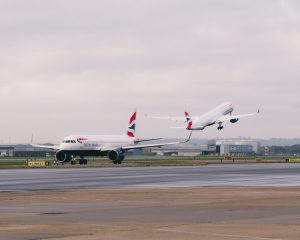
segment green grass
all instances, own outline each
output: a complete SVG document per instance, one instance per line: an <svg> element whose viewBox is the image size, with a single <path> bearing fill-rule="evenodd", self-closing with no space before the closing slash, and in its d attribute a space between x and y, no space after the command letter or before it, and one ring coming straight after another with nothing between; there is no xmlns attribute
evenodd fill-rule
<svg viewBox="0 0 300 240"><path fill-rule="evenodd" d="M0 169L7 168L23 168L27 167L26 160L18 160L14 159L10 160L5 159L7 160L1 160L0 163Z"/></svg>
<svg viewBox="0 0 300 240"><path fill-rule="evenodd" d="M111 161L104 157L102 158L89 158L87 167L111 167L115 166L132 167L159 166L199 166L208 164L229 163L233 163L233 158L235 163L239 163L248 162L252 163L259 162L285 162L285 159L290 157L288 156L273 156L265 157L257 156L237 157L233 157L228 160L223 160L223 157L209 156L185 157L152 157L148 156L142 157L134 157L130 156L125 159L121 165L114 165ZM79 167L83 167L78 164L70 166L70 163L55 165L53 163L53 159L49 158L35 158L31 159L25 158L0 158L0 169L15 168L28 168L27 164L27 160L42 160L51 162L51 168Z"/></svg>

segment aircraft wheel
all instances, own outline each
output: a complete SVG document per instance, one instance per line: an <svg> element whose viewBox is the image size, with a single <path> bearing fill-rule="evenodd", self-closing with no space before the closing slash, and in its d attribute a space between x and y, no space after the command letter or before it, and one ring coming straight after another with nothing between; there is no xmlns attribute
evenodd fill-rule
<svg viewBox="0 0 300 240"><path fill-rule="evenodd" d="M83 159L83 164L86 165L87 165L87 159Z"/></svg>
<svg viewBox="0 0 300 240"><path fill-rule="evenodd" d="M80 165L83 165L84 163L84 159L80 159L79 162Z"/></svg>
<svg viewBox="0 0 300 240"><path fill-rule="evenodd" d="M76 164L76 160L71 160L71 165L75 165Z"/></svg>

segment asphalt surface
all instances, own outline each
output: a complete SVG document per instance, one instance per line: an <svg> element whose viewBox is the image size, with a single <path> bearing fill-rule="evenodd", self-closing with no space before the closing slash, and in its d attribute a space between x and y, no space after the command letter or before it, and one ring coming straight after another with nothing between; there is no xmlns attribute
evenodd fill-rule
<svg viewBox="0 0 300 240"><path fill-rule="evenodd" d="M157 188L180 187L223 186L300 186L300 164L283 163L277 164L241 164L219 165L212 165L196 167L195 166L187 167L148 167L142 168L138 167L132 168L119 167L113 168L79 168L73 169L69 168L65 169L9 169L0 171L0 191L45 190L51 189L55 190L66 189L95 188Z"/></svg>

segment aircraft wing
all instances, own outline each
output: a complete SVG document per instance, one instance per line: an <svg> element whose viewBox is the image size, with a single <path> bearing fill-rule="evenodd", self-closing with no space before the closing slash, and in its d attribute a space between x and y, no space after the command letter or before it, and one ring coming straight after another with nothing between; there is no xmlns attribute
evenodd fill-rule
<svg viewBox="0 0 300 240"><path fill-rule="evenodd" d="M160 147L164 146L171 145L179 144L188 142L190 139L192 134L192 130L188 137L185 141L177 142L162 143L154 144L149 144L139 145L127 146L121 148L126 151L128 150L137 149L138 149L154 147Z"/></svg>
<svg viewBox="0 0 300 240"><path fill-rule="evenodd" d="M61 148L59 146L47 145L41 145L29 144L33 147L42 148L54 150L58 150Z"/></svg>
<svg viewBox="0 0 300 240"><path fill-rule="evenodd" d="M177 117L161 116L149 116L145 114L146 117L149 118L155 119L166 120L170 120L176 122L181 122L185 123L186 121L186 117Z"/></svg>
<svg viewBox="0 0 300 240"><path fill-rule="evenodd" d="M206 126L198 125L194 124L196 125L190 125L183 127L175 127L173 126L169 128L173 129L180 129L195 130L204 130Z"/></svg>
<svg viewBox="0 0 300 240"><path fill-rule="evenodd" d="M154 138L152 139L136 139L135 142L137 143L149 141L161 140L163 138Z"/></svg>
<svg viewBox="0 0 300 240"><path fill-rule="evenodd" d="M222 116L216 121L219 122L223 122L228 121L237 120L241 118L248 117L256 115L260 113L260 110L259 110L255 113L246 114L234 115L228 115Z"/></svg>

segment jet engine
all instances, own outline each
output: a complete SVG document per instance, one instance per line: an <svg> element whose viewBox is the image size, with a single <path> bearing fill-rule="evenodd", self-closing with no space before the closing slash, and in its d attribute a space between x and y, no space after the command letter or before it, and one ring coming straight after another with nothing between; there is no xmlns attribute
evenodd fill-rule
<svg viewBox="0 0 300 240"><path fill-rule="evenodd" d="M110 151L108 153L108 158L113 161L114 164L121 164L125 157L124 153L121 149L118 149Z"/></svg>
<svg viewBox="0 0 300 240"><path fill-rule="evenodd" d="M55 156L57 161L63 163L63 162L67 162L71 161L72 157L64 152L60 151L58 152L57 152Z"/></svg>
<svg viewBox="0 0 300 240"><path fill-rule="evenodd" d="M230 121L231 123L235 123L240 119L237 118L235 119L231 119Z"/></svg>

